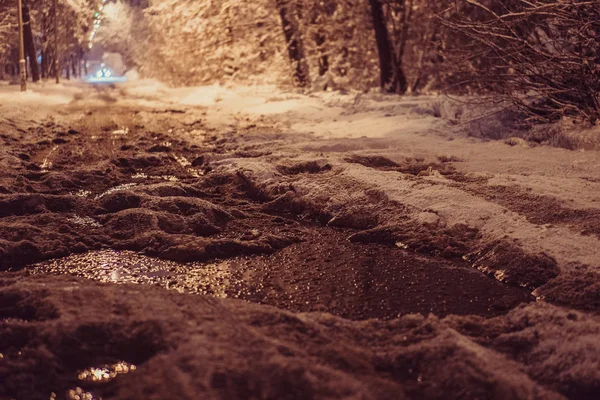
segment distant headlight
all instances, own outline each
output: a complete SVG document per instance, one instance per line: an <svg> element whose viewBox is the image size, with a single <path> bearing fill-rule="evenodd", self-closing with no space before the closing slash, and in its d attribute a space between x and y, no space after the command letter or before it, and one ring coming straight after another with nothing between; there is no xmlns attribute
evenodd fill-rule
<svg viewBox="0 0 600 400"><path fill-rule="evenodd" d="M111 71L109 70L104 70L104 77L111 77L112 75Z"/></svg>
<svg viewBox="0 0 600 400"><path fill-rule="evenodd" d="M96 76L98 78L99 78L103 77L103 73L100 69L100 71L97 71Z"/></svg>

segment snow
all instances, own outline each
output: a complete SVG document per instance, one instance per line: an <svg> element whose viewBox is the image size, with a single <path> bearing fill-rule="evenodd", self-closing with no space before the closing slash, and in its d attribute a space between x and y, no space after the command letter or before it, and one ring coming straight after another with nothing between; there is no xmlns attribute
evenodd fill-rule
<svg viewBox="0 0 600 400"><path fill-rule="evenodd" d="M338 168L335 176L325 178L299 177L293 182L296 199L323 211L348 212L347 205L364 201L366 191L375 190L385 194L386 199L408 207L412 216L425 212L437 214L440 225L450 227L464 224L479 230L487 244L503 239L513 241L528 254L545 254L554 258L563 272L588 271L600 273L598 236L581 233L569 226L532 223L526 215L506 207L505 203L494 203L466 191L435 171L420 184L391 172L376 172L370 168L344 162L348 151L379 155L398 161L408 158L422 157L429 161L437 161L434 157L447 156L460 162L452 163L463 172L487 180L483 188L503 186L519 188L534 195L553 196L574 209L597 209L600 154L596 151L571 151L545 146L514 147L497 141L484 141L467 137L468 132L456 126L455 118L471 118L478 110L466 112L443 96L406 97L401 99L373 94L344 95L336 93L306 95L278 92L271 88L215 87L186 89L183 102L192 103L189 98L206 99L205 105L215 102L209 109L208 120L226 122L231 115L237 113L252 120L266 118L288 128L288 139L294 143L289 150L279 153L280 157L297 157L298 161L316 159L316 153L325 154L325 160ZM227 172L242 170L266 193L279 193L280 185L276 165L266 165L262 159L254 159L226 157L215 163ZM379 219L392 223L405 216L389 215L377 210L365 209L364 212L379 213ZM177 98L182 92L172 91L168 101L183 103ZM309 140L298 136L311 133ZM350 186L355 190L351 193L347 192Z"/></svg>
<svg viewBox="0 0 600 400"><path fill-rule="evenodd" d="M87 221L95 233L93 246L107 243L175 260L205 259L209 251L250 254L257 251L275 252L288 245L252 228L245 212L202 201L206 188L191 186L207 177L241 179L261 200L260 211L276 210L341 229L351 242L384 244L421 257L443 257L479 270L535 295L538 301L490 319L472 315L446 317L405 315L388 322L376 320L353 322L322 313L297 314L239 301L183 296L153 288L101 286L89 281L62 277L0 277L0 292L8 292L26 306L4 308L20 319L30 303L39 309L33 335L51 335L50 346L32 354L32 366L60 359L63 350L55 343L72 342L87 327L114 324L109 339L123 350L107 359L97 355L76 368L82 370L122 360L137 365L136 373L115 378L115 398L139 398L152 391L154 398L172 398L175 380L178 398L192 398L200 392L235 399L238 392L223 394L218 387L224 375L240 378L224 386L231 389L243 381L260 382L263 392L278 398L291 387L325 398L413 398L425 393L432 398L445 398L440 393L455 393L457 398L538 398L542 399L587 398L599 390L598 303L600 220L598 191L600 187L600 152L596 149L567 150L525 140L479 137L469 121L487 111L437 95L398 98L372 93L303 93L280 90L272 86L207 86L172 88L154 80L138 79L131 70L129 81L113 89L85 90L75 84L33 86L33 91L19 96L18 87L0 85L0 108L22 117L29 104L55 118L68 107L121 107L124 117L112 115L105 121L88 120L109 134L113 145L122 139L148 149L157 140L166 148L163 158L177 166L177 179L147 186L142 182L153 174L130 174L135 186L113 186L116 190L99 198L67 196L74 210L100 207L111 212ZM28 215L20 231L43 238L41 255L52 254L57 237L77 243L76 229L60 231L64 223L58 213L49 212L42 216L53 232L35 230L36 215ZM237 221L251 239L241 247L236 239L189 236L198 223L218 226L221 217ZM126 349L141 340L148 352L138 359ZM190 207L204 217L198 220L174 214ZM173 111L180 124L170 129L163 110ZM1 154L4 168L19 161L13 153ZM440 266L440 279L453 279L458 272ZM33 203L49 206L55 198L39 194ZM6 194L10 206L19 211L23 199ZM206 170L189 166L199 151ZM9 320L7 332L18 332L20 321ZM572 131L568 135L593 137L594 131ZM503 128L501 117L481 126ZM117 172L104 166L94 176ZM6 357L15 372L17 364L12 353ZM180 193L193 190L199 197L180 197ZM2 241L6 252L19 245ZM134 263L149 259L131 254ZM153 137L143 136L141 125L152 133ZM166 224L177 216L178 227ZM118 310L126 315L98 310ZM127 115L132 109L139 120Z"/></svg>
<svg viewBox="0 0 600 400"><path fill-rule="evenodd" d="M38 83L34 83L28 82L28 89L25 93L20 91L20 85L0 85L0 105L34 105L38 106L51 105L64 105L73 101L76 95L81 92L81 88L76 83L64 84L57 84L48 82Z"/></svg>

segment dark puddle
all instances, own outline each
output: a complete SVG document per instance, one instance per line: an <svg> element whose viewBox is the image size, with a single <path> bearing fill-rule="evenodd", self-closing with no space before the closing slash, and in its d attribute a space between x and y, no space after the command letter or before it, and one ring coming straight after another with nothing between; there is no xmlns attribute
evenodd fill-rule
<svg viewBox="0 0 600 400"><path fill-rule="evenodd" d="M527 290L503 284L473 269L467 263L455 262L437 257L425 257L400 248L377 244L350 243L347 239L351 232L325 228L314 230L306 241L294 244L271 255L254 257L239 264L243 266L241 279L235 282L244 282L245 288L239 297L249 301L267 304L299 312L318 311L328 312L351 319L363 319L374 318L389 319L408 313L435 314L441 317L450 314L492 316L502 314L522 303L532 301L533 297Z"/></svg>
<svg viewBox="0 0 600 400"><path fill-rule="evenodd" d="M236 298L299 312L321 311L356 320L374 318L389 319L410 313L435 314L441 317L449 314L493 316L505 313L519 304L534 300L527 290L503 284L471 268L468 264L436 257L425 257L400 248L377 244L350 243L347 239L351 232L312 226L304 239L270 255L240 257L209 263L180 263L143 256L133 252L106 250L71 256L34 265L31 270L35 273L69 274L109 283L148 284L185 293Z"/></svg>

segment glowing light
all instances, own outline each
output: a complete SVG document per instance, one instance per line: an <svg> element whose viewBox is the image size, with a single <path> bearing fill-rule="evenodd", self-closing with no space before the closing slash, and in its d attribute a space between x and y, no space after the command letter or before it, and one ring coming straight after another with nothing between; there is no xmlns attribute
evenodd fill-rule
<svg viewBox="0 0 600 400"><path fill-rule="evenodd" d="M94 394L90 392L85 392L82 388L78 387L77 388L69 390L68 395L68 399L71 400L101 400L101 398L94 396Z"/></svg>
<svg viewBox="0 0 600 400"><path fill-rule="evenodd" d="M121 374L128 374L128 373L136 370L136 366L125 362L121 362L116 364L110 365L106 365L102 367L98 368L93 367L83 371L78 374L78 379L83 381L98 382L106 382L111 380L115 378Z"/></svg>
<svg viewBox="0 0 600 400"><path fill-rule="evenodd" d="M101 78L103 76L102 71L97 71L96 73L96 77Z"/></svg>

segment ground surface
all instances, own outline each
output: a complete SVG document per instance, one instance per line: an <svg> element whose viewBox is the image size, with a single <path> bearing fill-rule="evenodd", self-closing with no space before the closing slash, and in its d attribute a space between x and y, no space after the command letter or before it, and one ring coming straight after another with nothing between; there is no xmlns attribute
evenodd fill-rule
<svg viewBox="0 0 600 400"><path fill-rule="evenodd" d="M327 94L310 97L257 88L204 88L171 90L145 81L116 88L81 87L43 88L22 97L0 87L0 272L0 315L0 399L87 398L260 398L269 399L348 398L506 399L596 398L600 390L600 281L598 276L600 265L600 152L563 149L521 140L490 140L472 137L438 98L402 99Z"/></svg>

